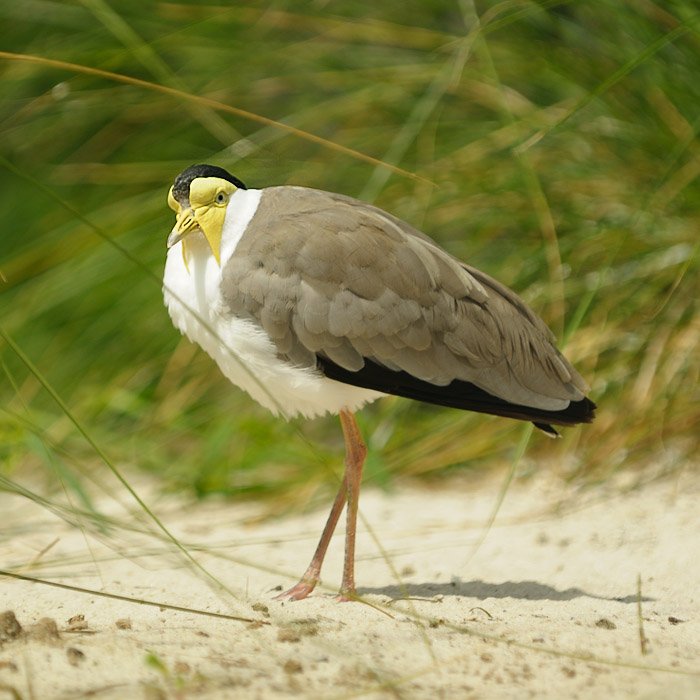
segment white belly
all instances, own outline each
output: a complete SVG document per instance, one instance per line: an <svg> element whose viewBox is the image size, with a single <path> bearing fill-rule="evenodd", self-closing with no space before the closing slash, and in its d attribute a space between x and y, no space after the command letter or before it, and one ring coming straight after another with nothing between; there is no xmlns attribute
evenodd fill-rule
<svg viewBox="0 0 700 700"><path fill-rule="evenodd" d="M188 267L184 264L181 242L168 249L164 278L164 300L174 325L193 342L197 343L214 359L225 376L274 414L289 418L299 414L309 417L338 412L342 409L356 410L366 403L382 396L379 392L344 384L327 378L317 369L297 367L278 358L275 347L261 328L251 320L232 317L224 305L220 293L221 270L202 234L196 233L187 237ZM224 225L226 246L222 246L222 259L227 259L243 232L234 232L228 222Z"/></svg>

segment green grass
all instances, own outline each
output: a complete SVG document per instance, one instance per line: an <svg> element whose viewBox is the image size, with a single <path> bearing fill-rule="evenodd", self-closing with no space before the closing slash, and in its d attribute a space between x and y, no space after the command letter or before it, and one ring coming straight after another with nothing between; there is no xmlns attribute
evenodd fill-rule
<svg viewBox="0 0 700 700"><path fill-rule="evenodd" d="M2 6L3 40L0 61L0 208L3 214L0 254L0 325L45 379L45 386L7 342L0 341L0 471L12 479L60 480L85 500L80 481L106 482L101 458L51 394L55 393L112 464L156 473L174 487L242 496L273 496L277 505L307 500L333 482L340 467L341 433L333 418L288 424L275 419L223 380L210 360L177 335L163 307L159 282L172 215L164 201L173 176L192 162L221 163L251 186L292 183L329 189L373 201L436 237L448 250L516 288L566 342L566 352L590 383L600 412L594 425L568 430L559 443L533 437L526 453L531 469L541 461L570 478L604 479L619 469L638 470L652 462L674 469L698 450L700 341L699 289L700 171L700 20L694 2L478 2L288 3L248 4L48 2ZM512 422L389 399L367 408L360 417L371 448L367 480L388 485L400 475L439 476L458 468L487 469L507 463L518 445L520 427ZM73 68L23 59L30 56L78 64ZM119 74L121 79L84 71L79 66Z"/></svg>

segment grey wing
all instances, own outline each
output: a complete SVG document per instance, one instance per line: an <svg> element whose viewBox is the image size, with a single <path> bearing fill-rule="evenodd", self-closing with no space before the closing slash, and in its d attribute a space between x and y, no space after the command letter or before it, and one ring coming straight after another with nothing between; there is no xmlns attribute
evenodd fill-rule
<svg viewBox="0 0 700 700"><path fill-rule="evenodd" d="M273 340L281 357L301 366L316 366L319 357L326 358L345 370L358 373L368 360L391 370L402 370L431 385L446 386L454 380L467 381L505 401L555 412L582 398L587 388L582 378L554 346L551 332L517 295L487 275L456 260L421 233L379 209L350 198L305 188L283 187L264 190L259 209L223 271L222 295L231 312L255 319Z"/></svg>

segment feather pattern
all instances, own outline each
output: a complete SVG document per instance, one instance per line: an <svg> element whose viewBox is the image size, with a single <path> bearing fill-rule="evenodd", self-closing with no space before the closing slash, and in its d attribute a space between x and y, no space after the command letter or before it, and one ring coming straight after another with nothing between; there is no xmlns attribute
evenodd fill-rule
<svg viewBox="0 0 700 700"><path fill-rule="evenodd" d="M250 319L261 327L273 342L280 359L302 368L316 368L342 382L366 387L359 375L375 377L378 371L402 372L435 389L433 399L421 384L422 400L439 403L439 388L464 382L505 402L550 413L566 410L570 403L582 402L588 386L555 346L551 332L517 295L486 274L455 259L420 232L376 207L344 196L306 188L286 186L263 189L259 207L222 270L220 294L226 310L237 317ZM392 394L390 381L367 387Z"/></svg>

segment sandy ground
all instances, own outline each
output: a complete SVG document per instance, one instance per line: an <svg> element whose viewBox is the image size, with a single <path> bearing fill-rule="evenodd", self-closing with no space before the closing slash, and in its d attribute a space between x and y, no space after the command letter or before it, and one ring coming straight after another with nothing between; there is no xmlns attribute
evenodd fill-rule
<svg viewBox="0 0 700 700"><path fill-rule="evenodd" d="M290 585L307 565L326 512L255 522L261 506L209 502L194 504L151 496L156 511L206 569L230 588L224 592L132 518L133 531L111 530L90 535L20 497L0 493L0 569L56 582L201 611L185 612L0 576L0 622L0 698L381 698L700 698L700 473L687 468L681 475L627 491L613 484L579 493L544 476L512 485L492 529L485 529L500 486L493 478L479 483L456 482L448 489L405 488L387 494L367 488L361 506L364 522L358 543L358 591L367 603L336 603L330 594L338 583L343 540L335 538L324 570L326 586L304 602L282 603L272 600L277 587ZM206 611L248 617L252 622L206 616ZM84 530L96 529L83 519Z"/></svg>

